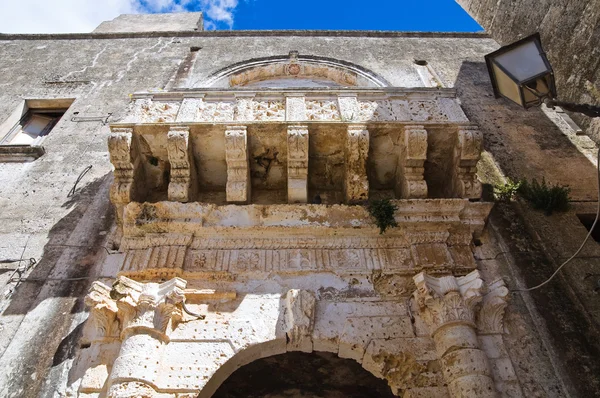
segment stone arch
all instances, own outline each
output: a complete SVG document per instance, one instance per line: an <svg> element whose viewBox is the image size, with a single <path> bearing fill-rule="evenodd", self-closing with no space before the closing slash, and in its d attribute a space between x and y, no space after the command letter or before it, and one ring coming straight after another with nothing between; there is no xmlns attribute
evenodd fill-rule
<svg viewBox="0 0 600 398"><path fill-rule="evenodd" d="M231 65L216 72L209 77L203 85L208 87L231 88L240 87L244 88L321 87L387 87L391 86L384 78L373 72L354 63L326 57L300 55L296 52L291 52L289 56L277 56L252 59ZM274 86L269 86L269 81Z"/></svg>

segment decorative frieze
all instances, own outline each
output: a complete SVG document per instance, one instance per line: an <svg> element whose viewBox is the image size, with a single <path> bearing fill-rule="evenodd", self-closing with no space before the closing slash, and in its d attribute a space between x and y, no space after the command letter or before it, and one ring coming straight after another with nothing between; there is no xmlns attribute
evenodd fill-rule
<svg viewBox="0 0 600 398"><path fill-rule="evenodd" d="M288 203L306 203L308 195L308 174L309 138L308 127L303 125L289 125L287 131L287 136L288 162L287 166L288 180Z"/></svg>
<svg viewBox="0 0 600 398"><path fill-rule="evenodd" d="M426 198L428 193L427 185L424 179L424 164L427 158L427 150L428 146L427 139L427 130L421 125L416 125L412 126L405 126L403 138L404 144L401 149L399 157L396 175L396 183L395 187L396 195L401 198Z"/></svg>
<svg viewBox="0 0 600 398"><path fill-rule="evenodd" d="M225 131L225 143L227 170L227 174L226 197L228 202L242 203L246 203L250 200L251 190L250 172L247 139L247 130L245 126L228 126Z"/></svg>
<svg viewBox="0 0 600 398"><path fill-rule="evenodd" d="M344 148L345 173L344 178L344 191L346 203L354 203L368 200L369 186L366 168L369 149L369 132L365 125L350 125L347 130L345 147Z"/></svg>
<svg viewBox="0 0 600 398"><path fill-rule="evenodd" d="M477 170L476 166L481 156L482 139L482 132L476 127L461 127L458 131L458 143L456 149L455 159L456 164L455 177L455 188L456 196L463 198L480 199L482 191L481 184L476 176Z"/></svg>
<svg viewBox="0 0 600 398"><path fill-rule="evenodd" d="M195 199L196 183L195 169L190 139L189 127L171 127L167 135L167 147L169 162L171 167L170 172L170 180L168 188L168 197L170 201L185 202L191 201Z"/></svg>

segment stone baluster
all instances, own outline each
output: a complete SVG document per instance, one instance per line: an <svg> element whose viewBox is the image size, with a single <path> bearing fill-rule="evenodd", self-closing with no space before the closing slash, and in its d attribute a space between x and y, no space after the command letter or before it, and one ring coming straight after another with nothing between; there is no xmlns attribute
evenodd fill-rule
<svg viewBox="0 0 600 398"><path fill-rule="evenodd" d="M168 199L171 201L186 202L195 200L196 182L195 169L189 133L189 127L185 126L179 126L177 127L172 127L168 133L167 138L167 146L168 156L171 168L170 173L170 180L168 188Z"/></svg>
<svg viewBox="0 0 600 398"><path fill-rule="evenodd" d="M227 170L226 198L228 202L241 203L248 203L251 198L251 187L250 170L247 140L247 130L246 126L227 126L225 132L225 142Z"/></svg>
<svg viewBox="0 0 600 398"><path fill-rule="evenodd" d="M139 200L140 193L138 190L137 180L141 169L139 159L132 147L133 133L133 128L112 128L108 140L108 145L110 160L115 168L114 175L114 180L110 190L110 199L117 209L117 222L122 225L123 217L123 209L129 203L135 200Z"/></svg>
<svg viewBox="0 0 600 398"><path fill-rule="evenodd" d="M404 128L403 137L404 144L400 152L396 177L396 182L395 189L397 197L405 199L412 198L426 198L428 194L428 190L426 182L424 179L424 164L427 157L427 150L428 146L427 137L427 132L423 126L419 125L411 125Z"/></svg>
<svg viewBox="0 0 600 398"><path fill-rule="evenodd" d="M344 191L346 203L354 203L368 200L369 186L367 175L367 160L369 149L369 132L365 125L349 125L347 130L344 154L345 165L344 186Z"/></svg>
<svg viewBox="0 0 600 398"><path fill-rule="evenodd" d="M309 146L309 138L308 127L305 125L289 125L287 131L287 143L288 147L287 162L288 184L288 203L307 203L308 193L308 168Z"/></svg>
<svg viewBox="0 0 600 398"><path fill-rule="evenodd" d="M482 188L476 174L477 170L476 166L481 156L482 138L482 134L478 128L474 126L464 126L459 128L458 133L458 140L455 155L455 195L462 198L479 199L481 196Z"/></svg>
<svg viewBox="0 0 600 398"><path fill-rule="evenodd" d="M154 386L160 371L160 359L163 346L169 342L168 331L173 329L173 324L182 319L181 304L184 299L184 290L186 283L183 279L175 278L162 284L154 283L140 283L122 276L113 285L110 295L116 304L121 325L121 346L118 356L113 365L108 382L108 397L141 396L156 396L156 391Z"/></svg>
<svg viewBox="0 0 600 398"><path fill-rule="evenodd" d="M474 271L463 277L446 276L438 278L432 277L422 272L415 276L414 280L417 287L414 296L421 315L427 325L435 343L437 353L442 362L443 372L451 396L456 398L493 397L497 395L486 354L480 349L476 331L476 308L482 299L483 282L478 271Z"/></svg>

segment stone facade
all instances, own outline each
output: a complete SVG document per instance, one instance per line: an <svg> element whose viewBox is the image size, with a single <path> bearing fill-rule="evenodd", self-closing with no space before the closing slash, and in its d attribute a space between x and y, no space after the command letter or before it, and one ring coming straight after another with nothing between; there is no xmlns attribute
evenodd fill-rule
<svg viewBox="0 0 600 398"><path fill-rule="evenodd" d="M571 387L554 358L552 344L526 296L508 294L518 277L496 261L507 245L491 203L482 200L481 169L487 167L484 148L492 111L476 112L480 93L464 87L479 86L479 71L465 77L463 67L498 47L486 35L335 32L195 32L187 17L164 20L178 31L130 32L124 16L87 35L0 36L0 55L15 62L4 67L9 80L1 80L0 115L13 113L23 92L29 101L59 97L77 99L44 141L45 153L32 163L0 163L1 199L4 208L2 257L33 258L30 269L19 269L23 280L8 282L12 289L2 303L1 360L7 371L0 378L1 396L156 397L211 397L239 369L261 360L290 353L329 353L360 364L364 372L386 382L391 395L406 397L566 396ZM382 234L365 204L378 198L390 201L396 226ZM69 66L41 60L77 45L81 48ZM69 189L87 163L94 165L70 194ZM21 52L38 55L25 68L18 56ZM46 201L40 216L40 194ZM427 66L413 63L427 58Z"/></svg>

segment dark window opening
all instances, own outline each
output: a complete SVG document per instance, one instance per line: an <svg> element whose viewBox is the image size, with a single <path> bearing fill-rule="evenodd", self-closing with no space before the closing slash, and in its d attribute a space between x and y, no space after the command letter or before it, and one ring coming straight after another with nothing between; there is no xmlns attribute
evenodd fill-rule
<svg viewBox="0 0 600 398"><path fill-rule="evenodd" d="M42 138L48 134L64 114L66 110L62 110L52 109L48 110L40 109L30 109L20 119L7 133L0 141L0 145L28 145L33 146L39 144Z"/></svg>
<svg viewBox="0 0 600 398"><path fill-rule="evenodd" d="M596 216L595 214L578 214L577 216L582 224L583 224L588 231L589 232L592 226ZM591 236L595 241L600 243L600 222L598 222L592 232Z"/></svg>

